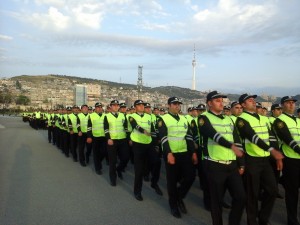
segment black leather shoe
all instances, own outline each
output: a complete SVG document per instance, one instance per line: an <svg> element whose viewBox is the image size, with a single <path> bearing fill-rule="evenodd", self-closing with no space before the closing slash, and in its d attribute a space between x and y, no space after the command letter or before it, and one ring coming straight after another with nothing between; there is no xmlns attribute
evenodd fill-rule
<svg viewBox="0 0 300 225"><path fill-rule="evenodd" d="M181 218L181 214L178 208L171 208L171 213L174 217L178 218Z"/></svg>
<svg viewBox="0 0 300 225"><path fill-rule="evenodd" d="M187 212L185 205L183 201L184 200L178 200L177 205L178 203L178 207L182 213L186 214Z"/></svg>
<svg viewBox="0 0 300 225"><path fill-rule="evenodd" d="M277 198L282 199L284 199L284 196L279 193L277 194Z"/></svg>
<svg viewBox="0 0 300 225"><path fill-rule="evenodd" d="M163 194L163 193L159 187L158 185L151 185L151 186L155 191L158 195L162 196Z"/></svg>
<svg viewBox="0 0 300 225"><path fill-rule="evenodd" d="M123 176L121 171L117 171L117 174L120 179L123 180Z"/></svg>
<svg viewBox="0 0 300 225"><path fill-rule="evenodd" d="M82 167L86 167L86 163L84 162L80 162L80 164Z"/></svg>
<svg viewBox="0 0 300 225"><path fill-rule="evenodd" d="M135 193L135 198L139 201L143 201L143 197L142 197L141 193L137 193L136 195Z"/></svg>
<svg viewBox="0 0 300 225"><path fill-rule="evenodd" d="M149 176L150 175L145 175L144 177L144 181L147 182L149 182L150 181Z"/></svg>
<svg viewBox="0 0 300 225"><path fill-rule="evenodd" d="M111 186L116 186L116 181L110 181Z"/></svg>
<svg viewBox="0 0 300 225"><path fill-rule="evenodd" d="M96 173L96 174L101 175L102 175L102 171L101 170L97 170Z"/></svg>
<svg viewBox="0 0 300 225"><path fill-rule="evenodd" d="M231 205L230 205L227 203L223 201L222 206L224 207L222 208L231 209Z"/></svg>

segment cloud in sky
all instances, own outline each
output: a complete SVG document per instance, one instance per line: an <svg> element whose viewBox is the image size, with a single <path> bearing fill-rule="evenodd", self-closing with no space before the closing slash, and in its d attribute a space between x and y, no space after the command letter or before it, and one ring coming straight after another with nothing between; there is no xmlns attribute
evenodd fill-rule
<svg viewBox="0 0 300 225"><path fill-rule="evenodd" d="M237 0L206 0L198 1L186 0L160 1L114 0L82 0L78 1L60 0L44 0L26 1L15 0L0 4L0 14L1 18L0 27L0 76L10 76L22 74L47 74L51 73L75 75L107 80L118 81L122 76L122 82L136 83L138 65L144 65L144 82L156 87L165 83L185 87L191 87L192 72L191 63L193 56L193 46L196 45L197 75L197 86L199 90L232 88L233 92L255 86L259 92L265 86L281 86L286 87L292 84L285 79L286 74L295 81L293 86L300 82L299 74L300 68L299 56L300 44L300 16L298 12L300 2L296 0L281 1L275 0L260 1L256 0L241 1Z"/></svg>

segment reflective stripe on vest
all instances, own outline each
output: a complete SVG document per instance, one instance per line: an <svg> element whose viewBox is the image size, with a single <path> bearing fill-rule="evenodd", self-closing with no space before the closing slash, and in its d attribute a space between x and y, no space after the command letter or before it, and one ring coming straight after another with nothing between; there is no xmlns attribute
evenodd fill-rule
<svg viewBox="0 0 300 225"><path fill-rule="evenodd" d="M118 113L118 117L117 118L111 113L110 113L106 115L108 123L109 123L109 131L111 139L117 139L115 140L124 139L126 138L126 133L123 124L125 120L125 117L123 113Z"/></svg>
<svg viewBox="0 0 300 225"><path fill-rule="evenodd" d="M268 128L270 128L270 124L268 118L264 116L259 115L260 120L259 120L253 116L247 113L243 113L238 117L242 118L248 122L254 131L258 136L261 139L268 145L270 144L269 141L269 132ZM252 140L245 139L245 149L247 153L251 156L256 157L265 157L270 156L270 153L262 149L255 144L251 142Z"/></svg>
<svg viewBox="0 0 300 225"><path fill-rule="evenodd" d="M81 132L85 133L87 132L87 128L89 115L88 113L86 116L82 113L80 113L79 112L78 117L80 121L80 126Z"/></svg>
<svg viewBox="0 0 300 225"><path fill-rule="evenodd" d="M288 116L284 114L281 114L278 118L284 122L285 122L287 126L294 141L300 146L300 119L296 118L296 121ZM284 142L282 142L282 149L284 153L284 155L290 158L300 159L300 154L296 153L291 147ZM290 144L289 142L288 144Z"/></svg>
<svg viewBox="0 0 300 225"><path fill-rule="evenodd" d="M187 151L187 145L186 140L185 138L187 133L188 127L188 123L187 119L183 116L179 115L179 121L178 121L169 114L166 114L162 116L161 117L166 125L168 131L168 135L167 136L170 148L172 153L188 152Z"/></svg>
<svg viewBox="0 0 300 225"><path fill-rule="evenodd" d="M217 133L221 134L223 138L232 143L234 143L233 132L233 130L234 126L232 121L229 116L224 116L224 120L210 113L207 113L206 116L210 122L212 126L216 131ZM220 145L212 139L208 137L208 141L207 145L209 157L214 160L221 160L225 161L230 160L236 160L236 157L233 151L229 148L224 147Z"/></svg>
<svg viewBox="0 0 300 225"><path fill-rule="evenodd" d="M151 132L151 116L148 114L144 114L143 117L142 117L136 113L134 113L129 116L129 119L130 121L130 117L134 118L138 126L142 127L145 130L149 133ZM133 129L130 136L131 140L138 143L147 144L151 143L152 140L151 136L148 136L136 129Z"/></svg>
<svg viewBox="0 0 300 225"><path fill-rule="evenodd" d="M92 133L94 137L103 137L105 136L104 129L104 117L105 117L102 113L101 117L95 112L94 112L90 114L90 118L92 123Z"/></svg>

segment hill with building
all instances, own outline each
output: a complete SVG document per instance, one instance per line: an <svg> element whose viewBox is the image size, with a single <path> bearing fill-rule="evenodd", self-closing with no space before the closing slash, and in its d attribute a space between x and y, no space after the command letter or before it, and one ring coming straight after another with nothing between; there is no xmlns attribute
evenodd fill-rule
<svg viewBox="0 0 300 225"><path fill-rule="evenodd" d="M76 104L80 105L84 102L92 106L97 102L107 105L113 99L117 99L122 102L126 102L127 106L131 106L135 100L139 98L150 103L154 106L161 107L166 107L167 98L170 96L176 96L182 99L184 103L183 110L191 106L195 106L201 103L205 103L205 97L207 93L179 87L171 86L164 86L152 88L150 87L143 87L142 93L137 91L137 85L131 84L113 82L109 81L71 76L50 74L37 76L25 75L17 76L10 78L0 79L0 103L6 107L39 108L47 109ZM262 102L264 106L270 108L271 104L281 100L274 96L262 95L257 98L258 101ZM239 95L235 94L225 93L229 97L225 100L225 104L229 104L231 101L238 100ZM297 95L296 98L300 101L300 95ZM77 101L81 95L81 102Z"/></svg>

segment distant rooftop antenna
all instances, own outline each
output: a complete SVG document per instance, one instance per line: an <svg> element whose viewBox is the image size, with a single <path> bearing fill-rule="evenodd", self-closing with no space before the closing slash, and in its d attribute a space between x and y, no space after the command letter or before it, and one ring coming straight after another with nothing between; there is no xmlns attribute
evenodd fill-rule
<svg viewBox="0 0 300 225"><path fill-rule="evenodd" d="M196 66L195 51L195 43L194 45L194 57L192 61L193 70L192 85L192 90L196 90L196 75L195 70Z"/></svg>
<svg viewBox="0 0 300 225"><path fill-rule="evenodd" d="M142 73L143 66L139 65L138 68L138 78L137 85L138 95L138 99L140 99L142 91L143 86L143 82Z"/></svg>

